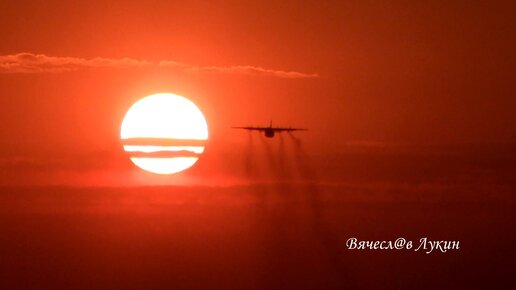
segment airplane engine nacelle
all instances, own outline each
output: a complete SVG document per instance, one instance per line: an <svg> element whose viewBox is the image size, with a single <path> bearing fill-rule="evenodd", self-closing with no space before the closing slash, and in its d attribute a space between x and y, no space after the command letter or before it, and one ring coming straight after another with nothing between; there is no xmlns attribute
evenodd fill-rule
<svg viewBox="0 0 516 290"><path fill-rule="evenodd" d="M265 136L268 138L273 138L275 134L276 133L272 130L265 130Z"/></svg>

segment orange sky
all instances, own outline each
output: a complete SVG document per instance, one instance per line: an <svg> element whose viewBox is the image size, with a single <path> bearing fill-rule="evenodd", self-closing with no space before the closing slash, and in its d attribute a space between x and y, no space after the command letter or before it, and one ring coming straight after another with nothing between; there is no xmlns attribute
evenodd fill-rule
<svg viewBox="0 0 516 290"><path fill-rule="evenodd" d="M76 180L87 180L91 184L109 184L116 180L152 180L147 174L141 178L123 152L119 139L120 123L129 106L143 96L159 92L170 92L182 95L194 101L204 113L209 123L210 140L204 157L190 174L182 174L182 179L239 180L242 174L232 163L243 163L248 134L231 130L230 126L266 124L270 119L279 124L306 127L311 130L297 135L303 142L304 150L337 178L350 172L339 164L327 165L339 155L363 148L391 148L465 144L510 144L516 142L514 71L514 1L493 1L474 4L470 1L332 1L222 1L180 1L171 4L167 1L101 1L1 1L0 7L0 166L3 173L0 183L72 183Z"/></svg>

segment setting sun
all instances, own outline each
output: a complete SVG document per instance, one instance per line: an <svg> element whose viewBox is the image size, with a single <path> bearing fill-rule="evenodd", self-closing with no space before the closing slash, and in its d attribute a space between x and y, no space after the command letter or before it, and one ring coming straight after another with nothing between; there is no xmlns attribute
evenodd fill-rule
<svg viewBox="0 0 516 290"><path fill-rule="evenodd" d="M194 103L181 96L168 93L161 93L148 96L136 102L126 114L121 127L121 138L123 142L125 151L129 153L132 162L140 168L153 173L162 174L173 174L184 170L195 164L204 149L204 143L208 137L207 123L202 113Z"/></svg>

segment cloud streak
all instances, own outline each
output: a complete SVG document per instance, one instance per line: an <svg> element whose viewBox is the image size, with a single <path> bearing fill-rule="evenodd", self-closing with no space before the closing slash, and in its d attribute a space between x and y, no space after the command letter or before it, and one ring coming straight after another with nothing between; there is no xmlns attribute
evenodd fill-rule
<svg viewBox="0 0 516 290"><path fill-rule="evenodd" d="M195 67L191 67L186 70L196 72L205 72L233 74L250 75L266 76L270 76L282 78L314 78L318 77L318 74L310 74L293 71L289 71L268 69L260 67L250 66L230 66L226 67L208 66L199 66Z"/></svg>
<svg viewBox="0 0 516 290"><path fill-rule="evenodd" d="M59 73L75 71L88 68L116 68L120 69L137 68L166 68L178 70L189 73L205 73L243 75L262 76L294 79L311 78L316 78L319 74L272 69L255 66L244 65L222 66L205 66L182 63L171 60L152 61L129 58L119 58L121 59L97 57L88 59L76 57L70 57L50 56L43 54L37 54L25 52L21 53L6 55L0 55L0 73L9 74Z"/></svg>

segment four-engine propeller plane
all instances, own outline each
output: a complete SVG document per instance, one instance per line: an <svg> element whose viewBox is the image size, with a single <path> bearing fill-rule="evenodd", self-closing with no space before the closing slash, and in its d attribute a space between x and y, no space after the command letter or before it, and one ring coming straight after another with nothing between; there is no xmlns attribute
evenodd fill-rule
<svg viewBox="0 0 516 290"><path fill-rule="evenodd" d="M240 127L231 127L237 129L242 129L252 131L256 131L263 132L266 138L273 138L275 135L275 133L285 132L298 131L305 131L309 129L301 128L297 128L273 127L272 125L272 121L271 121L269 126L267 127L256 127L252 126Z"/></svg>

